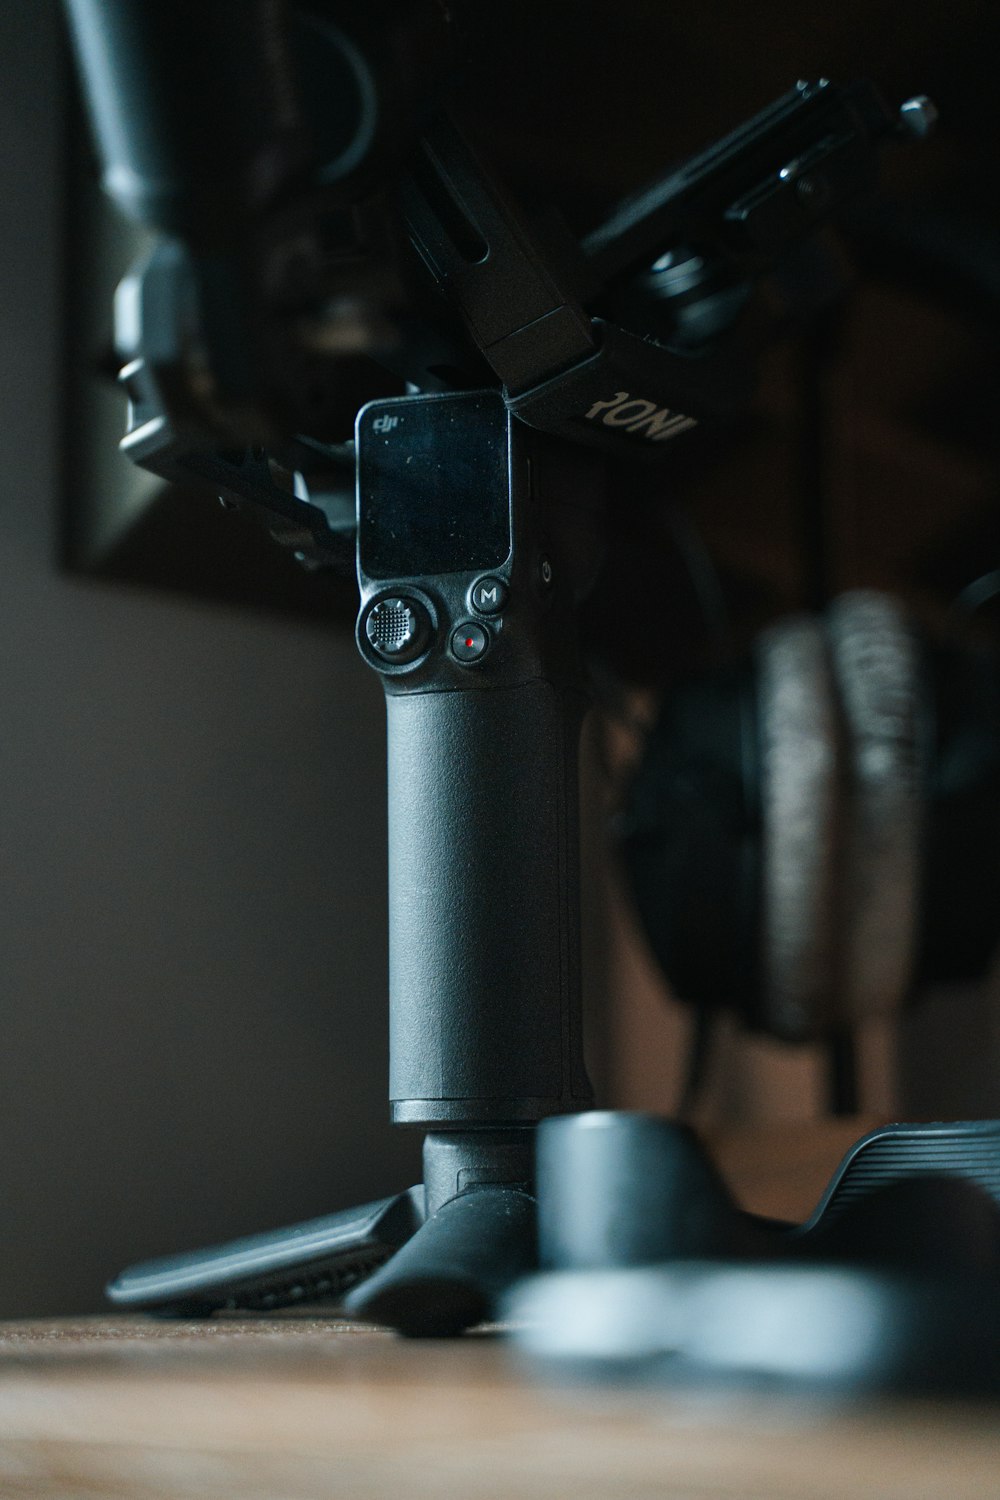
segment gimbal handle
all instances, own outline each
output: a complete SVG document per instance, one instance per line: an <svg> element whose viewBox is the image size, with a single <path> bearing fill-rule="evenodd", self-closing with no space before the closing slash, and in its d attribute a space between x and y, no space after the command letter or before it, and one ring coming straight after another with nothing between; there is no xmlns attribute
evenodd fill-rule
<svg viewBox="0 0 1000 1500"><path fill-rule="evenodd" d="M383 678L387 699L389 808L390 1092L394 1120L428 1129L504 1127L587 1106L591 1097L582 1055L579 953L578 755L585 696L575 645L574 565L561 540L557 497L545 493L554 470L534 463L536 440L493 392L373 402L358 418L360 650Z"/></svg>
<svg viewBox="0 0 1000 1500"><path fill-rule="evenodd" d="M432 1128L523 1123L589 1103L580 1032L577 770L582 699L539 679L506 689L419 693L388 696L390 1001L390 1097L394 1121Z"/></svg>

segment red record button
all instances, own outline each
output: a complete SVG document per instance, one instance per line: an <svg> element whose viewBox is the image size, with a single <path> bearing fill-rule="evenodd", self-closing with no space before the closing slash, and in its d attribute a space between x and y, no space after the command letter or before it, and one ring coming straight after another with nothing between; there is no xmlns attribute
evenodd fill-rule
<svg viewBox="0 0 1000 1500"><path fill-rule="evenodd" d="M460 663L471 663L477 661L486 653L490 642L488 634L481 625L471 622L464 622L455 628L451 637L451 650L453 655Z"/></svg>

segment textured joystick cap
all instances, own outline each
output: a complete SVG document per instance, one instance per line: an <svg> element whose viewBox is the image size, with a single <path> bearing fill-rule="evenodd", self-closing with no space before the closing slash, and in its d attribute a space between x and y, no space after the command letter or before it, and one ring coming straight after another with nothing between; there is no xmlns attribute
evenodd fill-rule
<svg viewBox="0 0 1000 1500"><path fill-rule="evenodd" d="M425 608L415 599L400 596L383 599L376 603L370 611L365 622L365 634L374 651L387 662L400 663L413 660L425 650L432 624Z"/></svg>

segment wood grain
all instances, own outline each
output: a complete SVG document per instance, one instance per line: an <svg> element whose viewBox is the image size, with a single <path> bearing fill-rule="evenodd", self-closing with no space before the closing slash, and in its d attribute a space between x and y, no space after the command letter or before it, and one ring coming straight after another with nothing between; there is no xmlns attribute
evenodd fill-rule
<svg viewBox="0 0 1000 1500"><path fill-rule="evenodd" d="M917 1404L846 1409L799 1405L761 1395L734 1400L609 1387L563 1389L538 1383L518 1367L504 1339L479 1335L452 1343L415 1343L339 1321L300 1316L295 1319L168 1324L131 1318L0 1325L0 1493L4 1500L185 1500L394 1500L507 1500L793 1500L944 1500L979 1500L1000 1494L1000 1414L995 1408Z"/></svg>

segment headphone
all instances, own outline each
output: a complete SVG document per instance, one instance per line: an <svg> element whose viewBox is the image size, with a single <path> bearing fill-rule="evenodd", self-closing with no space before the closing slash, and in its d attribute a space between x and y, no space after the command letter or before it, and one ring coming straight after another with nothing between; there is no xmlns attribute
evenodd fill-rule
<svg viewBox="0 0 1000 1500"><path fill-rule="evenodd" d="M649 942L675 994L703 1009L734 1008L750 1028L793 1042L848 1034L865 1017L892 1012L925 983L982 977L1000 936L1000 669L993 651L964 642L932 640L915 626L898 600L875 591L857 591L839 596L822 617L799 615L780 620L758 636L749 659L690 678L667 693L630 786L620 828L625 867Z"/></svg>

